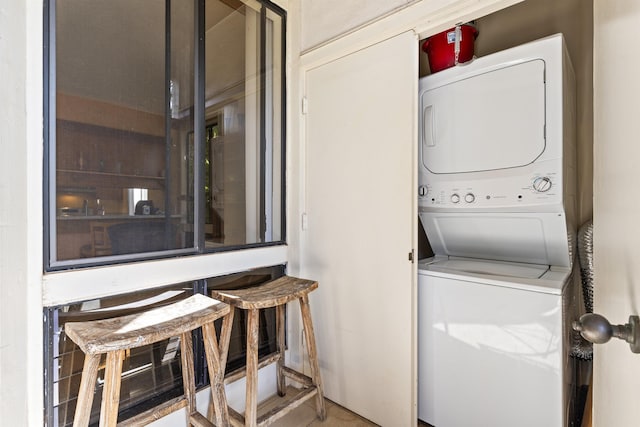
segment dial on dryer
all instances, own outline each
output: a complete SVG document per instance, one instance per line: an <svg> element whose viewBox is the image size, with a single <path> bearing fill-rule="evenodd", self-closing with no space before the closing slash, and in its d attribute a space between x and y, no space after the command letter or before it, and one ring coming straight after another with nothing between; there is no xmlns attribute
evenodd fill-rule
<svg viewBox="0 0 640 427"><path fill-rule="evenodd" d="M534 179L533 184L533 189L536 191L541 193L546 192L550 190L552 186L552 182L550 178L545 176L543 177L538 177Z"/></svg>

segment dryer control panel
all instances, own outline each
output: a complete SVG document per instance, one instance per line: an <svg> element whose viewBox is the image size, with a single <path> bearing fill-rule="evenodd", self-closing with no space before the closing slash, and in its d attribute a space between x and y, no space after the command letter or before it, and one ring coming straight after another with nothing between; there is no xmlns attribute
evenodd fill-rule
<svg viewBox="0 0 640 427"><path fill-rule="evenodd" d="M454 177L438 177L430 176L431 180L421 180L418 190L419 207L424 208L440 208L459 209L482 208L492 209L526 207L563 203L563 189L562 174L555 168L550 169L514 175L512 170L509 177L502 177L495 171L489 174L468 174L470 179L461 179L465 174L458 174Z"/></svg>

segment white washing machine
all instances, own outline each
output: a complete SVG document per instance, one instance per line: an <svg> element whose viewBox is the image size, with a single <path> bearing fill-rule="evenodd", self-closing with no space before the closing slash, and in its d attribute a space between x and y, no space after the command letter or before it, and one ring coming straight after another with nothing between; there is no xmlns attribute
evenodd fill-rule
<svg viewBox="0 0 640 427"><path fill-rule="evenodd" d="M572 291L571 269L562 267L447 257L435 257L420 261L418 282L419 330L419 397L418 414L420 419L438 427L488 426L495 427L560 427L566 425L570 402L571 362L568 352L569 315Z"/></svg>

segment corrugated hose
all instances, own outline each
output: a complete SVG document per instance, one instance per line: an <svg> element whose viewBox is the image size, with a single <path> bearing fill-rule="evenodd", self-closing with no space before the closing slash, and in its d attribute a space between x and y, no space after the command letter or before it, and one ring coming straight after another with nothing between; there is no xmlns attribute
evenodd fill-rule
<svg viewBox="0 0 640 427"><path fill-rule="evenodd" d="M578 233L577 243L578 245L578 255L580 270L582 289L582 294L586 313L593 313L593 293L594 275L593 252L593 222L590 220L582 225ZM587 341L576 331L572 331L572 335L571 356L585 360L592 360L593 356L593 347L591 343Z"/></svg>

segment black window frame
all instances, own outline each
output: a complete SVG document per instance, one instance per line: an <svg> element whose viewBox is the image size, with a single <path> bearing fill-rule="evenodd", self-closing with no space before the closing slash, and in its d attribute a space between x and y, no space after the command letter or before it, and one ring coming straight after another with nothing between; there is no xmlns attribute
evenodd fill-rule
<svg viewBox="0 0 640 427"><path fill-rule="evenodd" d="M195 177L194 188L202 189L195 197L194 215L199 225L199 234L194 236L193 246L183 249L161 251L145 255L131 254L118 256L117 259L99 260L92 258L52 262L52 249L51 223L57 219L52 217L51 209L55 204L55 195L58 189L52 189L50 182L52 171L52 158L56 145L56 95L55 91L56 71L56 56L55 52L56 38L56 0L43 0L43 90L43 145L43 262L44 272L50 272L109 265L116 265L153 259L162 259L234 251L262 247L285 245L287 241L286 230L286 195L287 109L287 74L286 70L287 42L287 13L283 8L268 0L254 0L261 4L260 23L260 44L259 48L261 84L265 85L266 47L266 30L267 8L281 18L281 57L280 124L280 239L268 242L262 242L207 248L204 243L205 238L204 227L206 203L204 195L204 148L202 143L195 144ZM195 95L194 140L202 142L205 135L206 124L204 91L205 79L204 64L205 48L204 43L205 25L204 14L205 0L194 0L196 12L196 21L194 71ZM261 165L265 163L265 106L266 100L263 89L260 99L260 121L259 140ZM264 174L262 174L260 188L261 203L264 201ZM264 212L262 212L260 229L264 230ZM171 0L165 0L166 8L171 4ZM165 59L169 61L169 54L165 52ZM170 75L165 78L170 81Z"/></svg>

